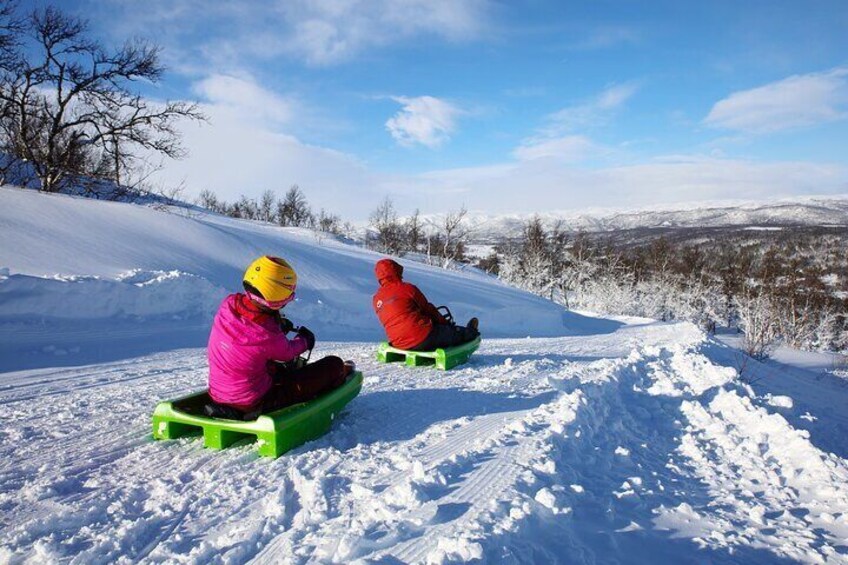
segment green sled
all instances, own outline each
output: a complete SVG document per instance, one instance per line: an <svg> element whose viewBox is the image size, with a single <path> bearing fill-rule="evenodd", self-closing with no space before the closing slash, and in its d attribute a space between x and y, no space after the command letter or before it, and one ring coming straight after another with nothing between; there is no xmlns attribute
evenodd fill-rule
<svg viewBox="0 0 848 565"><path fill-rule="evenodd" d="M357 371L340 387L313 400L261 415L255 421L242 421L208 417L202 414L203 406L210 400L206 390L177 399L158 403L152 416L153 438L157 440L171 439L194 434L200 429L204 439L204 446L213 449L223 449L246 437L256 437L260 457L276 457L308 441L319 437L328 431L336 415L360 392L363 379L362 373Z"/></svg>
<svg viewBox="0 0 848 565"><path fill-rule="evenodd" d="M436 349L435 351L422 351L404 350L392 347L386 341L380 344L377 351L377 358L379 362L388 363L399 361L405 361L406 365L411 367L420 366L433 366L441 370L448 370L467 361L482 341L479 336L472 341L453 347Z"/></svg>

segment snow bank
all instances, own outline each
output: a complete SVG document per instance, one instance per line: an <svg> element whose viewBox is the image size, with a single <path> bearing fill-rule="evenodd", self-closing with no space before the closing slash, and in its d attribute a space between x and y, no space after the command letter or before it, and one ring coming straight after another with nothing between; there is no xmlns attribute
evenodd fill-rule
<svg viewBox="0 0 848 565"><path fill-rule="evenodd" d="M371 308L371 297L377 287L372 268L381 255L304 229L275 227L267 224L181 210L171 213L133 204L106 202L4 187L0 188L0 268L5 275L0 286L0 370L43 365L37 353L53 345L73 353L63 363L91 362L133 353L152 352L172 347L176 335L180 346L206 344L209 315L227 293L238 291L244 267L259 254L276 254L287 258L299 273L298 298L286 311L296 323L310 326L321 340L376 341L384 336ZM479 272L450 272L402 259L408 279L418 285L435 304L448 304L458 320L479 316L485 337L556 336L614 330L618 323L581 317L534 295L511 288ZM80 320L79 327L53 326L56 320ZM111 346L94 351L104 339L111 339ZM133 319L132 332L126 326Z"/></svg>
<svg viewBox="0 0 848 565"><path fill-rule="evenodd" d="M134 270L112 279L88 276L72 276L39 277L18 274L0 277L0 299L3 305L2 312L5 319L63 319L82 320L104 318L133 319L137 320L160 317L178 320L195 317L211 320L225 290L200 277L178 271L146 271Z"/></svg>

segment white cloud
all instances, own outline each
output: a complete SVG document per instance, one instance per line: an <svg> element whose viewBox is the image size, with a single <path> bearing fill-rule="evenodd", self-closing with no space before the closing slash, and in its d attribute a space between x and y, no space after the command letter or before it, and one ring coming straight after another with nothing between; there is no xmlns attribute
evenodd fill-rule
<svg viewBox="0 0 848 565"><path fill-rule="evenodd" d="M186 55L202 55L205 62L220 68L242 67L251 62L271 59L285 55L316 66L330 65L349 60L369 50L411 40L436 38L449 41L465 41L479 39L489 27L491 1L485 0L247 0L236 2L210 2L202 0L149 0L142 2L112 1L104 5L114 13L100 22L107 32L121 38L135 34L146 36L155 28L157 42L167 45L166 56L181 53L169 64L180 69L192 58Z"/></svg>
<svg viewBox="0 0 848 565"><path fill-rule="evenodd" d="M748 133L767 133L848 118L848 68L839 68L828 72L797 75L753 89L737 92L716 103L704 121L705 125Z"/></svg>
<svg viewBox="0 0 848 565"><path fill-rule="evenodd" d="M593 98L581 104L564 108L552 114L548 118L550 125L549 130L553 130L558 133L562 131L571 131L576 129L599 126L604 124L639 90L639 84L635 82L626 83L609 87Z"/></svg>
<svg viewBox="0 0 848 565"><path fill-rule="evenodd" d="M186 160L169 162L158 178L173 183L184 181L191 195L207 187L231 202L242 194L256 198L266 188L283 192L294 182L302 186L312 206L325 208L347 219L364 219L384 196L391 195L402 212L410 212L417 207L426 212L438 212L466 205L470 208L498 212L524 212L597 206L632 207L710 199L759 198L806 194L848 193L848 171L844 166L805 162L760 162L702 157L681 157L658 159L627 166L583 168L560 158L529 158L535 151L541 156L558 145L553 141L536 149L526 149L528 159L497 163L486 166L432 171L417 175L392 175L369 167L348 154L308 144L269 125L242 119L243 110L224 104L207 104L203 107L213 123L201 126L187 125L183 139L191 154ZM563 141L564 149L586 145L587 140Z"/></svg>
<svg viewBox="0 0 848 565"><path fill-rule="evenodd" d="M559 210L593 207L630 207L696 201L749 198L760 199L791 195L848 193L848 169L839 165L804 162L762 162L694 156L676 156L631 165L587 169L550 159L538 159L503 165L433 171L407 180L405 184L393 187L396 192L410 195L403 204L432 211L432 195L438 195L442 211L464 203L470 208L503 213L520 211Z"/></svg>
<svg viewBox="0 0 848 565"><path fill-rule="evenodd" d="M584 168L574 163L605 150L581 135L566 135L525 144L514 151L516 159L479 167L437 170L415 175L390 174L370 167L349 154L303 142L288 132L292 124L284 120L300 121L300 109L289 106L287 98L263 89L248 78L212 76L194 86L204 96L203 107L212 123L204 125L189 124L184 127L184 142L191 155L183 161L169 161L157 179L174 184L184 181L190 195L209 188L230 202L243 194L255 198L268 188L282 193L293 183L301 185L314 208L325 208L347 219L364 219L385 195L391 195L401 210L443 211L465 205L494 212L531 211L597 206L626 207L709 199L774 197L786 195L848 193L848 171L844 166L805 162L760 162L695 156L669 157L630 165ZM404 122L398 132L416 143L433 143L453 128L421 124L413 119ZM414 116L434 114L420 109L432 107L418 99L397 99ZM265 104L278 119L250 119Z"/></svg>
<svg viewBox="0 0 848 565"><path fill-rule="evenodd" d="M463 113L460 109L445 101L431 96L391 98L402 105L402 109L385 123L386 127L394 139L402 145L408 146L419 144L432 148L438 147L447 140L455 129L457 118Z"/></svg>
<svg viewBox="0 0 848 565"><path fill-rule="evenodd" d="M213 75L196 83L193 88L202 99L200 108L209 118L209 124L185 123L182 128L184 145L190 153L186 159L166 162L164 169L156 174L153 181L175 185L184 183L190 195L195 195L204 189L209 189L225 200L233 201L243 194L249 197L257 197L265 190L270 189L282 193L295 182L302 187L312 206L327 208L348 218L364 217L369 211L370 202L378 200L382 194L369 192L378 182L378 177L354 157L338 151L305 143L287 132L296 113L301 111L286 98L261 87L250 79Z"/></svg>
<svg viewBox="0 0 848 565"><path fill-rule="evenodd" d="M561 137L539 140L526 140L517 148L513 152L513 156L518 159L524 161L543 158L552 158L568 162L581 161L593 153L600 151L599 147L586 137L578 135L570 135Z"/></svg>
<svg viewBox="0 0 848 565"><path fill-rule="evenodd" d="M295 113L294 102L262 87L249 77L242 78L228 75L214 74L196 83L193 87L193 91L210 105L222 107L239 114L242 118L264 122L272 122L276 124L283 124L290 122Z"/></svg>
<svg viewBox="0 0 848 565"><path fill-rule="evenodd" d="M605 125L637 91L639 87L637 83L631 82L607 88L594 97L580 104L564 108L546 117L544 126L538 130L536 134L523 140L518 148L513 151L513 157L523 161L545 158L551 158L566 162L575 162L610 152L609 150L597 144L585 136L572 133L576 130L586 130Z"/></svg>
<svg viewBox="0 0 848 565"><path fill-rule="evenodd" d="M423 35L432 35L454 41L478 38L485 25L488 3L482 0L352 0L287 0L281 4L283 17L291 27L291 35L285 45L288 50L303 57L310 63L320 65L332 64L349 58L370 47L385 45Z"/></svg>

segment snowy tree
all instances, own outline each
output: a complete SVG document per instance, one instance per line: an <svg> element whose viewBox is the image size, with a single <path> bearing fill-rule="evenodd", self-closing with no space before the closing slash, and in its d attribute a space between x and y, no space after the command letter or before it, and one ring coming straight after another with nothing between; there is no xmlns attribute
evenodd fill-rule
<svg viewBox="0 0 848 565"><path fill-rule="evenodd" d="M743 349L747 354L756 359L761 360L769 357L776 346L779 335L777 314L772 301L768 296L761 292L757 292L747 286L742 293L734 298L738 312L740 329L744 332Z"/></svg>

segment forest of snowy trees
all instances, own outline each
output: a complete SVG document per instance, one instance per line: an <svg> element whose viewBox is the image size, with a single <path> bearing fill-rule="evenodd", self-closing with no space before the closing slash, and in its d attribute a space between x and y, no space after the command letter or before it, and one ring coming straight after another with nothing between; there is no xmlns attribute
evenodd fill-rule
<svg viewBox="0 0 848 565"><path fill-rule="evenodd" d="M538 218L528 222L520 238L496 246L493 254L478 265L507 282L576 309L583 309L609 314L642 316L662 320L689 320L712 332L718 326L737 328L745 333L745 349L755 357L765 357L779 341L800 349L843 350L848 344L848 262L844 233L807 233L791 230L775 232L766 239L740 234L675 243L662 236L638 245L627 245L600 234L570 233L555 227L547 230Z"/></svg>

